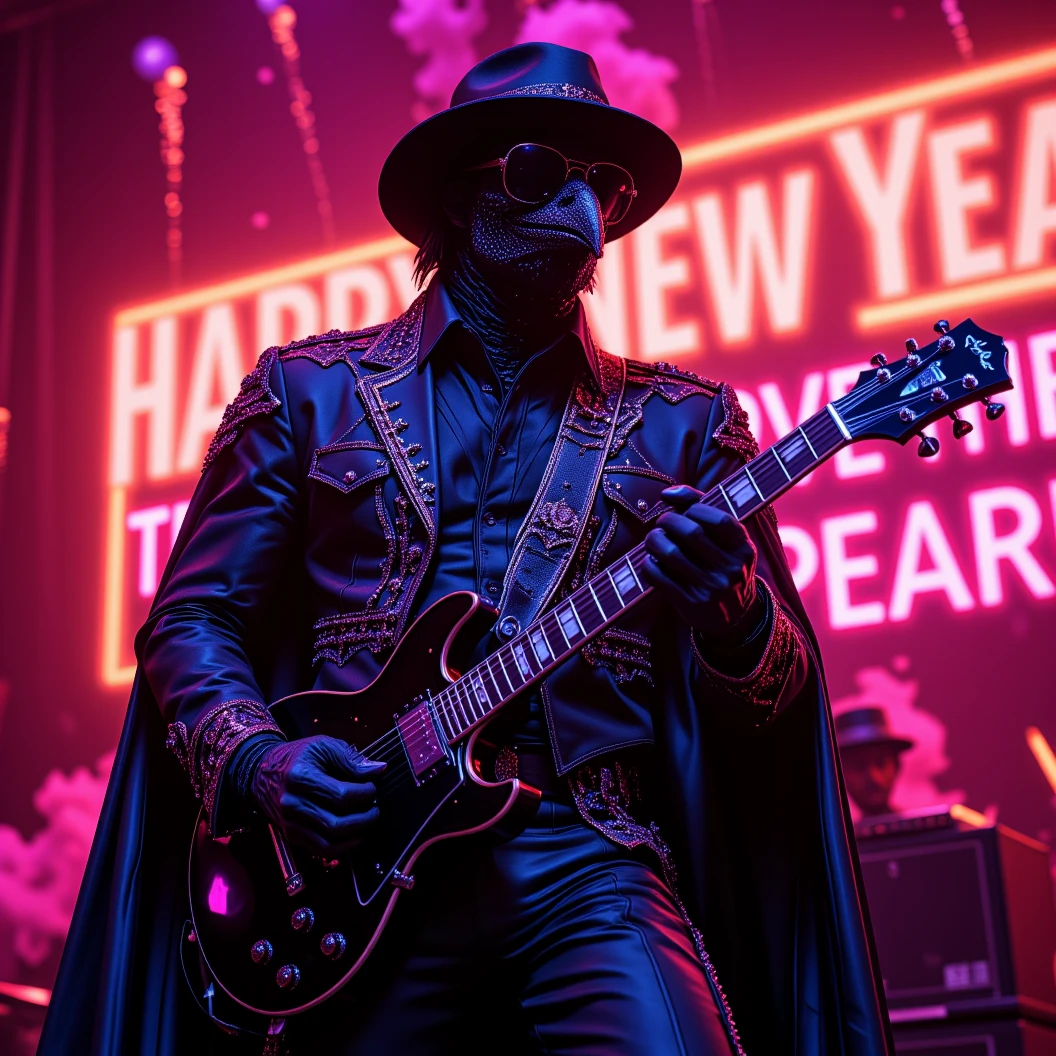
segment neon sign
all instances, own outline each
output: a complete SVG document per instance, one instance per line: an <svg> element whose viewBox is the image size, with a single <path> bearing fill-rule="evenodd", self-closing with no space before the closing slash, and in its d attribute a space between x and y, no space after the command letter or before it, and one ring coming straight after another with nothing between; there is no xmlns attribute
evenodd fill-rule
<svg viewBox="0 0 1056 1056"><path fill-rule="evenodd" d="M1018 452L1015 473L964 486L942 483L932 467L913 468L903 489L893 491L890 452L868 447L848 451L782 501L782 534L799 583L820 624L836 632L905 621L936 601L951 615L1000 606L1013 590L1042 602L1056 594L1056 554L1050 555L1056 468L1036 470L1056 432L1056 171L1056 47L698 143L683 150L685 173L678 194L651 222L607 248L587 310L598 341L612 352L652 360L664 358L735 383L761 440L773 439L847 389L873 350L898 350L890 328L969 311L1012 338L1020 382L997 434L976 427L953 458L991 470L990 453ZM182 521L206 446L230 397L262 348L333 328L352 329L384 321L406 308L417 294L412 277L413 247L393 236L119 311L113 319L100 677L111 686L130 681L134 667L130 644Z"/></svg>

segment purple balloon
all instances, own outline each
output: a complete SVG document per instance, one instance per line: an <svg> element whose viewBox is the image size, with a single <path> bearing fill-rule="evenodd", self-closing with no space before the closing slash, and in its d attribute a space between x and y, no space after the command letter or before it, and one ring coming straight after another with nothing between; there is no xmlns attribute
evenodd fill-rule
<svg viewBox="0 0 1056 1056"><path fill-rule="evenodd" d="M145 80L152 83L160 79L168 67L178 64L178 54L172 43L163 37L149 36L137 43L132 52L132 65L139 76Z"/></svg>
<svg viewBox="0 0 1056 1056"><path fill-rule="evenodd" d="M256 5L262 14L269 16L273 14L286 0L256 0Z"/></svg>

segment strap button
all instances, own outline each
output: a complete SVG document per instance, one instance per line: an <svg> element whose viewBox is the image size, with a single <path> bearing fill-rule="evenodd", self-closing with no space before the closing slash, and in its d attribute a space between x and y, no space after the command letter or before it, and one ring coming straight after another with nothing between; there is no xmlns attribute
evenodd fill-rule
<svg viewBox="0 0 1056 1056"><path fill-rule="evenodd" d="M516 617L511 615L504 618L500 623L498 628L500 636L506 639L510 639L518 634L520 630L520 624Z"/></svg>

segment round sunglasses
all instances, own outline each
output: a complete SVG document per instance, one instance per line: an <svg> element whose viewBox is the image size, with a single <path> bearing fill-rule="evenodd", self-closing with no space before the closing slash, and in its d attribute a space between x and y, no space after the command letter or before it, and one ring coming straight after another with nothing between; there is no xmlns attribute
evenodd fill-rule
<svg viewBox="0 0 1056 1056"><path fill-rule="evenodd" d="M614 163L587 163L568 159L557 149L541 144L523 143L512 147L505 156L473 167L477 170L499 167L502 172L504 190L511 199L527 204L542 204L561 191L571 171L579 171L598 199L605 224L615 224L624 218L637 194L630 172Z"/></svg>

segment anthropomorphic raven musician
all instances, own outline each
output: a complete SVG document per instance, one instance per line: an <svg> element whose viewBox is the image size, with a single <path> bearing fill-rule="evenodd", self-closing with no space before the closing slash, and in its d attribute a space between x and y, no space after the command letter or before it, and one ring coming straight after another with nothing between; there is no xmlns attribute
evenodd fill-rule
<svg viewBox="0 0 1056 1056"><path fill-rule="evenodd" d="M641 573L655 592L492 722L496 778L515 774L543 793L536 816L512 840L466 837L430 847L370 961L337 997L281 1026L268 1051L346 1054L488 1052L881 1056L890 1050L817 651L768 509L742 524L694 499L758 451L733 390L663 363L625 361L597 347L582 308L604 247L650 218L675 190L682 164L675 143L651 123L609 105L590 56L554 45L521 44L477 64L457 87L451 107L414 128L393 150L380 176L381 205L395 229L417 245L422 294L400 318L363 332L327 334L266 351L225 414L147 623L136 640L140 671L40 1052L113 1054L261 1051L262 1039L220 1032L208 1017L239 1024L238 1008L180 960L187 911L184 855L198 800L217 839L263 816L305 854L339 855L387 819L373 802L381 765L334 737L285 740L266 705L297 689L359 690L373 681L414 617L451 591L476 591L499 612L489 648L644 538L649 556Z"/></svg>

